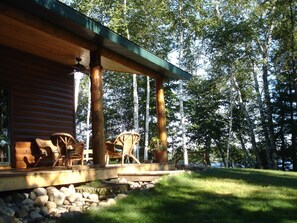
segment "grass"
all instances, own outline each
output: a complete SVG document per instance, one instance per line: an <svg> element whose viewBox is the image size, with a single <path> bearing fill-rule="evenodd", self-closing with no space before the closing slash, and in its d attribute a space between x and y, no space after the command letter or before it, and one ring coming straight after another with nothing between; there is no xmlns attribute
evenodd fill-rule
<svg viewBox="0 0 297 223"><path fill-rule="evenodd" d="M289 172L243 169L210 169L205 171L189 174L166 177L157 184L156 187L146 191L134 191L126 198L117 202L117 204L111 207L98 210L91 211L82 216L65 222L116 223L123 222L136 223L172 223L180 222L185 223L189 222L210 223L225 223L229 222L240 223L297 223L297 173Z"/></svg>

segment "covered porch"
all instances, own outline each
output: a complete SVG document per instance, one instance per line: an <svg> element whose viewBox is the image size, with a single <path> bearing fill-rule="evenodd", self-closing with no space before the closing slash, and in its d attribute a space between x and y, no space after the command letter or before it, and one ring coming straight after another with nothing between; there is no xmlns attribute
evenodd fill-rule
<svg viewBox="0 0 297 223"><path fill-rule="evenodd" d="M0 134L7 133L10 148L3 158L0 164L1 174L0 191L11 188L22 189L38 186L54 185L83 182L98 179L115 178L122 171L163 170L171 169L170 165L147 164L115 166L105 166L105 139L103 113L103 97L102 78L105 70L117 71L149 76L155 79L156 87L157 114L158 124L158 135L163 145L167 145L166 122L166 116L163 84L166 79L191 79L190 74L163 60L100 24L56 0L43 1L35 0L22 1L14 0L5 0L0 2L0 34L0 50L1 58L0 67L2 71L0 78L0 89L6 94L7 108L4 112L6 119L0 130ZM75 135L74 86L74 75L69 75L73 70L73 66L77 64L77 58L81 59L80 64L86 68L90 76L91 84L92 144L94 166L79 166L69 170L44 168L17 169L16 142L32 142L37 138L47 139L53 132L66 132Z"/></svg>

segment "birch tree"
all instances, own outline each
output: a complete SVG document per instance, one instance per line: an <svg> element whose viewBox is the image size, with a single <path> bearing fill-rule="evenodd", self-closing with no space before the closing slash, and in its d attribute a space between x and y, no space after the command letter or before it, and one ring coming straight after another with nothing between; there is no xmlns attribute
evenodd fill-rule
<svg viewBox="0 0 297 223"><path fill-rule="evenodd" d="M188 159L188 153L186 145L186 140L185 123L185 119L183 102L184 98L183 86L183 82L181 79L179 82L179 94L180 114L180 123L182 139L182 147L183 151L184 165L188 165L189 164ZM180 30L179 47L178 59L179 63L178 63L181 68L182 63L183 53L183 44L184 46L183 40L184 38L183 37L184 33L182 23L181 23L183 19L182 17L182 13L183 1L180 0L179 3L179 18L180 22L179 29Z"/></svg>
<svg viewBox="0 0 297 223"><path fill-rule="evenodd" d="M149 132L150 114L150 79L147 75L146 82L146 104L145 109L146 107L145 120L145 132L144 153L144 160L148 160L148 156L149 136Z"/></svg>

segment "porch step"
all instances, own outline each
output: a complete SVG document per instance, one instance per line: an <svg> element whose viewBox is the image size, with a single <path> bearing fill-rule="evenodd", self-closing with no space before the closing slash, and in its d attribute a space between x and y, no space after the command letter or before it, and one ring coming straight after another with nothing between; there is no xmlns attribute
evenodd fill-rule
<svg viewBox="0 0 297 223"><path fill-rule="evenodd" d="M150 182L155 180L158 179L163 176L168 175L180 174L186 172L183 170L169 170L167 171L148 171L133 173L118 173L118 177L120 178L124 178L129 181L135 181Z"/></svg>

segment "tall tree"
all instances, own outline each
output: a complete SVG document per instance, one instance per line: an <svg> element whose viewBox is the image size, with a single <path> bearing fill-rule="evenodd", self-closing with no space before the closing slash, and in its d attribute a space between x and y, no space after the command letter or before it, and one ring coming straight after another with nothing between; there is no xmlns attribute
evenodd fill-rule
<svg viewBox="0 0 297 223"><path fill-rule="evenodd" d="M150 79L147 75L146 82L146 98L145 121L145 128L144 130L145 134L144 151L144 160L148 160L148 156L149 136L149 131L150 115Z"/></svg>
<svg viewBox="0 0 297 223"><path fill-rule="evenodd" d="M180 123L181 133L182 145L184 161L184 165L188 165L188 153L186 145L186 141L185 122L184 107L183 103L184 97L183 86L183 82L181 79L179 82L179 94L180 114ZM179 28L180 32L178 56L179 65L180 67L182 66L183 50L184 31L183 28L184 28L182 24L183 16L182 11L183 5L183 1L181 0L179 0L179 7L178 5L179 15L178 20L180 21Z"/></svg>
<svg viewBox="0 0 297 223"><path fill-rule="evenodd" d="M296 98L297 84L296 86L297 76L296 72L297 56L296 48L297 40L297 29L296 25L297 15L296 8L297 10L297 5L296 1L288 0L276 3L275 18L278 22L273 36L278 46L273 52L274 56L273 58L274 70L277 75L276 84L276 100L278 104L276 107L277 117L277 125L281 126L279 134L282 139L282 151L289 150L289 153L294 165L294 170L297 170L296 125L296 115L297 117L296 108ZM284 143L288 137L290 134L291 143Z"/></svg>

